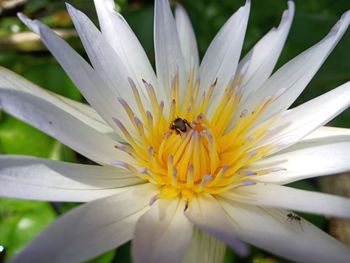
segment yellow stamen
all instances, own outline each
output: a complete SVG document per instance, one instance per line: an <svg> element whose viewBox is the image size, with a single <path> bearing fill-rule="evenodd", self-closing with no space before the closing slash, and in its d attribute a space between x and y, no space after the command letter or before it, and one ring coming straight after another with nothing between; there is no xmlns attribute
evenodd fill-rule
<svg viewBox="0 0 350 263"><path fill-rule="evenodd" d="M192 188L194 184L194 177L193 172L194 174L194 169L192 164L190 164L188 170L186 185L188 188Z"/></svg>
<svg viewBox="0 0 350 263"><path fill-rule="evenodd" d="M146 122L147 118L145 109L142 102L138 91L134 82L129 78L129 83L132 89L133 94L136 102L136 104L142 116L143 121Z"/></svg>
<svg viewBox="0 0 350 263"><path fill-rule="evenodd" d="M219 194L243 186L254 184L251 175L262 175L276 171L274 167L252 171L245 167L274 152L279 147L271 144L263 145L264 140L269 134L272 126L276 124L278 116L272 118L264 123L257 125L258 118L281 93L276 94L263 100L252 111L244 110L239 113L239 118L235 119L242 96L239 90L242 74L240 74L227 85L218 104L210 116L207 112L212 98L219 82L217 79L204 91L202 96L198 96L200 88L200 81L194 79L195 73L191 71L187 82L185 95L181 97L180 91L179 74L174 74L170 89L170 97L168 101L158 100L154 87L145 80L143 81L151 107L149 111L145 109L133 80L129 80L141 118L136 117L134 112L127 102L121 99L119 100L136 131L138 138L133 138L125 126L117 118L115 121L129 145L123 146L117 146L117 148L126 152L138 162L140 166L136 167L119 162L118 165L135 173L141 178L159 186L161 190L157 198L174 198L180 196L188 202L196 195L203 193Z"/></svg>

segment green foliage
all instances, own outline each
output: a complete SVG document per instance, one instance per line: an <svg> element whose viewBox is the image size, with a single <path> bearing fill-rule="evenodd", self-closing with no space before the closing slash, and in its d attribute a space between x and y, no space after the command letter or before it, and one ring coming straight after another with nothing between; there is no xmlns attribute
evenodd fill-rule
<svg viewBox="0 0 350 263"><path fill-rule="evenodd" d="M7 17L5 18L0 20L0 36L4 36L8 35L12 33L17 33L22 27L21 23L19 22L17 18L13 17Z"/></svg>
<svg viewBox="0 0 350 263"><path fill-rule="evenodd" d="M131 242L129 242L123 245L118 248L117 247L115 258L116 260L117 258L116 262L121 263L127 263L131 262L131 253L130 255L131 247Z"/></svg>
<svg viewBox="0 0 350 263"><path fill-rule="evenodd" d="M41 63L41 64L33 66L29 68L24 72L23 71L23 76L30 81L34 82L40 86L48 89L66 97L79 101L81 99L81 95L72 82L67 76L59 65L55 63Z"/></svg>
<svg viewBox="0 0 350 263"><path fill-rule="evenodd" d="M6 248L6 259L12 258L14 254L19 252L26 244L36 236L48 225L55 219L55 215L49 204L44 202L36 202L6 199L0 199L0 225L1 229L0 234L0 244Z"/></svg>
<svg viewBox="0 0 350 263"><path fill-rule="evenodd" d="M10 116L5 116L3 121L1 122L0 137L0 142L1 148L4 153L11 154L16 154L31 155L39 157L49 157L51 151L54 143L53 139L47 135L28 125Z"/></svg>
<svg viewBox="0 0 350 263"><path fill-rule="evenodd" d="M225 257L224 262L225 263L233 263L238 261L236 260L234 252L230 249L226 249Z"/></svg>
<svg viewBox="0 0 350 263"><path fill-rule="evenodd" d="M112 262L113 258L114 259L116 252L114 251L110 251L106 253L105 253L102 255L86 262L87 263L108 263Z"/></svg>

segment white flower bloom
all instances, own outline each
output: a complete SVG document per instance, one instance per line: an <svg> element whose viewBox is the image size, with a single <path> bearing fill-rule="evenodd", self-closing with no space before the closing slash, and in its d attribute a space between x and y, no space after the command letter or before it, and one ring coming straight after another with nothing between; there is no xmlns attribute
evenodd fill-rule
<svg viewBox="0 0 350 263"><path fill-rule="evenodd" d="M346 12L325 38L283 66L271 76L289 31L294 13L294 3L290 1L279 26L268 32L239 63L250 7L250 0L229 19L211 43L200 65L195 37L187 15L181 5L176 8L174 19L167 0L155 0L155 39L156 75L140 44L122 16L114 11L114 0L95 0L101 31L81 12L68 5L68 10L91 62L91 66L49 28L20 14L22 21L39 36L62 66L92 107L68 99L42 89L3 68L0 69L0 105L2 109L49 134L100 165L96 166L73 164L21 156L0 156L0 196L39 200L89 202L63 215L40 235L18 255L14 262L79 262L95 256L133 239L133 258L135 262L222 262L226 243L241 255L247 254L247 247L243 241L294 261L307 262L350 262L350 250L334 239L291 211L303 211L350 219L350 199L325 194L294 189L282 185L302 179L350 171L350 130L321 127L350 105L350 82L293 109L288 109L310 81L346 30L350 22L350 12Z"/></svg>

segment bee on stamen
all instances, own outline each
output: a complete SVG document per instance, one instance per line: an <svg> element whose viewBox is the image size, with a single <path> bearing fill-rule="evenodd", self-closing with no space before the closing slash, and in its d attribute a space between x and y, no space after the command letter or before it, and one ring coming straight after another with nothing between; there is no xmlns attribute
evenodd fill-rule
<svg viewBox="0 0 350 263"><path fill-rule="evenodd" d="M185 119L180 118L178 117L172 122L169 128L172 130L174 130L176 134L181 134L181 132L185 133L187 131L187 127L188 128L192 129L192 127L189 122Z"/></svg>

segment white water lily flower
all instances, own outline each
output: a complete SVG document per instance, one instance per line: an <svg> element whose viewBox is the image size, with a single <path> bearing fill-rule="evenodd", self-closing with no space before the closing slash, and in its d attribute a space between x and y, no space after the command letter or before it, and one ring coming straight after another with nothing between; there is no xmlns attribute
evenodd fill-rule
<svg viewBox="0 0 350 263"><path fill-rule="evenodd" d="M4 110L49 134L100 165L81 165L21 156L0 156L0 196L39 200L88 202L60 217L15 258L13 262L79 262L98 255L131 240L134 262L222 262L226 243L241 255L247 254L247 247L243 241L292 260L303 262L350 262L350 250L336 240L290 210L296 210L350 219L350 199L296 189L282 185L302 179L350 171L350 131L346 129L326 128L322 126L350 105L350 82L295 108L287 110L309 82L346 30L350 22L350 12L346 12L325 38L283 66L271 76L291 25L294 13L294 3L290 1L279 26L268 32L239 63L250 7L249 1L229 19L211 43L200 65L194 34L187 15L181 6L176 7L174 19L167 0L155 0L155 39L156 75L140 44L122 16L115 12L113 0L95 0L101 31L81 12L68 5L68 10L91 62L91 66L49 28L20 14L22 21L40 37L62 66L92 107L68 99L42 89L3 68L0 69L0 105Z"/></svg>

